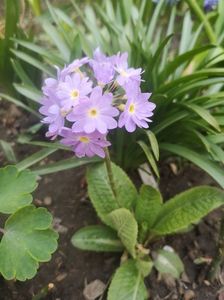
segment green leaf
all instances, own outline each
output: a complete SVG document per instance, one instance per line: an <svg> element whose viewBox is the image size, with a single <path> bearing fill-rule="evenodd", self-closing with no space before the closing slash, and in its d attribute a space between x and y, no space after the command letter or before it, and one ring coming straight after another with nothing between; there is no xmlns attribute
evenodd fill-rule
<svg viewBox="0 0 224 300"><path fill-rule="evenodd" d="M20 79L21 81L22 82L27 85L34 86L33 82L32 81L26 73L23 68L20 62L18 61L20 60L15 59L11 59L11 62L14 70Z"/></svg>
<svg viewBox="0 0 224 300"><path fill-rule="evenodd" d="M132 260L128 260L128 261L121 265L117 270L112 280L108 293L108 300L144 300L148 299L148 293L143 280L141 273L136 266L136 261Z"/></svg>
<svg viewBox="0 0 224 300"><path fill-rule="evenodd" d="M80 249L85 250L101 252L120 252L124 250L124 247L118 237L115 231L108 227L99 225L94 225L96 226L89 226L82 228L75 233L72 238L71 241L74 246Z"/></svg>
<svg viewBox="0 0 224 300"><path fill-rule="evenodd" d="M205 186L200 186L188 190L175 196L164 204L151 230L154 234L158 235L162 235L171 234L187 228L190 225L199 221L210 212L215 209L224 204L224 192L221 190L213 187Z"/></svg>
<svg viewBox="0 0 224 300"><path fill-rule="evenodd" d="M143 224L143 223L147 224L147 228L150 229L156 219L158 214L161 210L163 201L160 192L154 188L150 186L142 185L141 189L140 190L140 195L137 202L136 207L135 214L138 224Z"/></svg>
<svg viewBox="0 0 224 300"><path fill-rule="evenodd" d="M8 161L12 163L16 163L17 160L15 154L11 145L11 144L3 140L0 140L0 145L2 149L4 154Z"/></svg>
<svg viewBox="0 0 224 300"><path fill-rule="evenodd" d="M40 176L53 173L62 171L67 170L73 168L79 167L87 164L91 164L96 163L100 161L100 158L96 157L91 158L85 157L87 158L81 158L71 157L73 158L63 159L57 162L46 165L39 167L36 168L32 170L34 173ZM53 147L53 142L52 145Z"/></svg>
<svg viewBox="0 0 224 300"><path fill-rule="evenodd" d="M0 244L0 271L5 279L9 280L16 279L23 281L30 279L36 274L39 263L49 261L52 253L56 250L58 234L50 229L52 221L52 215L44 208L36 208L33 206L27 206L22 208L8 218L4 230L4 234Z"/></svg>
<svg viewBox="0 0 224 300"><path fill-rule="evenodd" d="M142 141L138 141L138 143L144 152L148 160L148 161L154 172L159 179L160 175L159 177L159 171L157 165L151 152L149 148L146 144L146 143Z"/></svg>
<svg viewBox="0 0 224 300"><path fill-rule="evenodd" d="M208 45L195 49L191 50L182 54L178 56L171 62L167 65L162 75L161 73L160 76L168 77L171 73L172 73L180 66L184 63L193 59L195 55L200 54L211 49L215 47L214 45Z"/></svg>
<svg viewBox="0 0 224 300"><path fill-rule="evenodd" d="M166 143L161 143L160 146L161 149L166 150L183 157L194 163L194 164L198 166L206 172L211 176L219 183L222 188L224 188L224 175L223 168L221 167L213 161L211 160L206 156L202 154L200 154L186 147L179 145L172 144Z"/></svg>
<svg viewBox="0 0 224 300"><path fill-rule="evenodd" d="M56 149L48 148L44 148L39 151L33 154L26 158L22 161L17 164L16 166L19 170L23 170L35 164L48 156L58 150Z"/></svg>
<svg viewBox="0 0 224 300"><path fill-rule="evenodd" d="M108 214L107 218L109 221L112 227L116 230L118 235L125 247L128 251L134 258L136 257L136 253L135 248L137 241L138 226L136 221L134 217L130 211L128 209L124 208L120 208L113 211L109 214Z"/></svg>
<svg viewBox="0 0 224 300"><path fill-rule="evenodd" d="M51 68L48 66L44 64L39 60L21 51L15 50L11 50L15 56L24 61L28 63L38 69L44 73L53 77L55 76L55 72L53 72Z"/></svg>
<svg viewBox="0 0 224 300"><path fill-rule="evenodd" d="M222 131L221 130L218 123L214 117L212 116L210 112L202 107L199 106L195 104L190 103L192 104L187 104L183 105L185 106L189 109L196 113L203 119L212 126L218 131Z"/></svg>
<svg viewBox="0 0 224 300"><path fill-rule="evenodd" d="M158 142L155 135L152 131L146 130L148 131L145 131L147 135L151 145L152 151L157 161L159 160L159 147Z"/></svg>
<svg viewBox="0 0 224 300"><path fill-rule="evenodd" d="M39 118L40 118L40 114L38 112L31 108L27 105L26 105L21 101L5 94L1 93L0 94L0 101L2 100L1 97L2 98L14 104L19 107L20 107L25 110L31 113Z"/></svg>
<svg viewBox="0 0 224 300"><path fill-rule="evenodd" d="M25 171L19 172L15 166L9 166L0 169L0 212L7 214L13 213L20 208L27 205L31 203L32 199L32 195L30 193L34 191L37 186L36 177L34 174L27 170Z"/></svg>
<svg viewBox="0 0 224 300"><path fill-rule="evenodd" d="M96 164L89 167L87 174L88 189L88 193L92 203L99 217L108 225L106 215L116 209L123 207L129 209L131 209L135 202L137 198L137 193L136 189L134 185L123 170L114 164L112 162L112 169L116 190L117 195L115 197L111 188L107 173L106 167L104 163Z"/></svg>
<svg viewBox="0 0 224 300"><path fill-rule="evenodd" d="M41 92L37 89L35 87L29 86L22 84L13 84L13 85L18 92L22 95L28 98L28 100L31 100L37 103L40 103L41 99L43 96Z"/></svg>
<svg viewBox="0 0 224 300"><path fill-rule="evenodd" d="M170 250L168 250L162 249L164 250L159 250L157 254L158 254L156 260L155 258L154 264L155 268L162 274L169 274L173 276L175 278L179 278L181 274L184 270L184 266L181 260L178 255L174 252Z"/></svg>
<svg viewBox="0 0 224 300"><path fill-rule="evenodd" d="M40 55L49 59L50 59L51 63L57 65L62 65L63 67L64 62L61 58L53 53L52 54L52 49L50 52L48 49L41 47L40 46L33 43L17 39L13 39L15 42L24 47Z"/></svg>
<svg viewBox="0 0 224 300"><path fill-rule="evenodd" d="M145 259L141 259L137 260L136 265L137 267L141 273L143 277L147 277L151 272L152 268L153 268L154 264L150 258L148 257Z"/></svg>
<svg viewBox="0 0 224 300"><path fill-rule="evenodd" d="M2 23L4 21L4 25L5 26L1 29L0 48L0 77L1 85L2 87L5 82L5 85L9 84L10 86L13 76L13 72L12 67L10 63L10 49L13 45L13 43L11 39L14 35L18 33L17 23L18 24L19 23L20 13L20 3L16 2L13 0L9 0L5 1L1 1L2 5L2 11L4 11L1 16ZM4 20L3 19L3 14L5 15L5 20Z"/></svg>
<svg viewBox="0 0 224 300"><path fill-rule="evenodd" d="M51 24L48 20L40 18L40 20L42 23L43 28L47 34L50 39L51 39L58 49L65 62L68 62L70 55L70 50L67 44L61 36L56 27Z"/></svg>

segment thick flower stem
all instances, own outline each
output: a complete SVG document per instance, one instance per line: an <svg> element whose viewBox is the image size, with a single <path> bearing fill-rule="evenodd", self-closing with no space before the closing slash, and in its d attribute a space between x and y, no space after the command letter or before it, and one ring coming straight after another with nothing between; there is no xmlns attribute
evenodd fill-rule
<svg viewBox="0 0 224 300"><path fill-rule="evenodd" d="M212 44L216 44L217 42L216 34L215 33L209 21L206 16L201 9L198 3L198 1L194 0L186 0L188 4L198 17L200 21L204 24L205 30L207 34L208 39L209 39Z"/></svg>
<svg viewBox="0 0 224 300"><path fill-rule="evenodd" d="M113 175L111 162L110 155L108 149L109 148L104 148L105 154L105 162L108 175L109 180L111 187L113 193L115 198L116 198L117 195L116 188Z"/></svg>

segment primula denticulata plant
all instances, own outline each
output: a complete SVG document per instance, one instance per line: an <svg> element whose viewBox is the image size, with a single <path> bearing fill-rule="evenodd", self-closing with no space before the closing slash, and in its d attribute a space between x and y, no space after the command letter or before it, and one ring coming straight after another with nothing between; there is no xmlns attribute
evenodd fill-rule
<svg viewBox="0 0 224 300"><path fill-rule="evenodd" d="M148 101L150 94L141 92L141 79L142 69L135 69L128 66L127 53L121 53L108 57L98 49L94 52L93 59L86 57L77 59L67 66L57 70L57 78L47 78L44 83L42 105L40 112L44 115L43 122L48 124L47 137L54 139L58 136L62 144L70 147L78 158L86 156L91 157L96 155L104 159L104 161L93 164L88 168L87 175L88 191L89 197L99 217L104 225L94 225L80 229L72 238L73 245L83 250L96 251L123 252L120 266L115 273L108 290L107 300L128 299L142 300L148 299L149 295L144 282L144 278L149 275L154 265L158 272L171 274L174 278L178 278L184 269L182 262L173 249L167 246L160 250L155 255L151 255L150 248L153 242L167 235L185 231L211 211L224 203L224 195L222 191L216 188L205 186L190 189L178 195L164 203L160 192L151 186L143 185L138 192L134 184L120 167L111 162L108 148L111 144L108 139L113 135L113 130L118 127L122 130L126 130L131 135L138 128L148 128L156 105Z"/></svg>

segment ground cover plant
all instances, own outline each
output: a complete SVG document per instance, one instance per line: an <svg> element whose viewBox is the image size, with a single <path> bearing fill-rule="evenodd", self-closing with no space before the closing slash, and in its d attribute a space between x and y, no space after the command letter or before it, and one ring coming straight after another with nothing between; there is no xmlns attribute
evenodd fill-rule
<svg viewBox="0 0 224 300"><path fill-rule="evenodd" d="M33 8L45 32L37 40L39 45L17 37L12 39L14 47L11 51L17 60L13 62L14 70L21 81L13 84L20 98L2 93L1 97L18 105L34 115L36 123L17 138L20 144L29 144L42 149L12 166L0 170L0 186L4 194L0 198L1 214L12 214L1 229L0 256L0 272L5 279L28 280L35 275L40 262L48 261L56 248L57 235L52 228L50 213L30 205L32 198L30 194L36 187L36 177L88 164L87 175L88 195L99 218L104 225L94 225L82 228L74 234L71 241L75 247L84 250L102 252L122 252L120 265L108 284L108 291L101 296L110 299L148 299L150 295L143 280L155 269L162 274L169 274L177 279L184 271L184 266L176 252L169 245L152 252L155 243L169 235L187 232L211 211L223 205L224 195L222 190L208 185L189 189L164 201L159 189L145 184L138 189L126 173L141 169L158 183L160 177L158 161L171 158L173 154L192 162L205 171L223 188L223 54L222 15L223 3L219 4L211 23L198 4L193 1L177 1L180 9L173 3L161 0L156 3L144 1L125 1L113 2L109 0L102 4L99 0L93 5L86 4L82 7L73 1L63 9L56 8L50 2L46 2L48 12L42 15L38 5ZM56 162L45 165L42 160L60 150L69 153ZM39 75L37 81L30 79L27 64L40 75L43 71L43 84L41 93ZM5 141L1 143L8 158L12 158L13 150ZM37 139L38 133L47 131L46 138L53 141ZM203 4L207 12L216 4L207 2ZM222 261L221 251L217 257L215 272ZM51 42L48 47L40 46L50 36ZM12 257L12 247L17 250L16 262ZM193 13L197 14L198 20L193 21ZM145 161L151 166L145 171ZM178 42L176 31L181 36ZM181 25L175 21L183 19ZM14 240L19 241L14 247ZM70 15L71 7L74 15ZM33 173L25 169L31 168ZM41 165L33 166L42 161ZM22 184L17 183L22 178Z"/></svg>

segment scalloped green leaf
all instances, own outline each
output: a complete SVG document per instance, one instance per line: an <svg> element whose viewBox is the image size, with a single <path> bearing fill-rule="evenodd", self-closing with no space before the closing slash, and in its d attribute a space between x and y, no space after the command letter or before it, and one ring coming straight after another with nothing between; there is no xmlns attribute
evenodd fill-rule
<svg viewBox="0 0 224 300"><path fill-rule="evenodd" d="M102 252L120 252L124 250L124 246L123 245L119 239L116 232L110 228L105 226L97 225L92 225L94 226L89 226L82 228L76 232L73 236L71 240L72 244L76 247L83 250Z"/></svg>
<svg viewBox="0 0 224 300"><path fill-rule="evenodd" d="M112 212L114 210L122 207L131 210L137 198L137 191L134 185L125 172L119 167L112 163L112 170L114 178L115 185L116 191L116 198L114 195L110 185L108 177L106 168L104 163L99 163L101 164L96 164L89 167L87 174L88 189L88 193L92 203L98 215L102 221L109 225L108 221L106 217L108 213Z"/></svg>
<svg viewBox="0 0 224 300"><path fill-rule="evenodd" d="M112 280L108 293L108 300L144 300L148 299L148 293L144 283L143 276L141 275L141 271L137 268L135 260L128 260L118 268Z"/></svg>
<svg viewBox="0 0 224 300"><path fill-rule="evenodd" d="M118 235L125 247L128 251L134 258L136 257L136 253L135 248L137 242L138 226L136 221L134 217L130 211L128 209L124 208L120 208L111 212L107 217L109 221L112 226L117 232Z"/></svg>
<svg viewBox="0 0 224 300"><path fill-rule="evenodd" d="M32 196L30 193L34 191L37 186L36 175L29 171L30 170L26 170L19 172L15 166L9 166L0 169L0 212L2 213L9 214L13 213L20 208L29 204L32 202Z"/></svg>
<svg viewBox="0 0 224 300"><path fill-rule="evenodd" d="M215 209L224 204L224 192L220 189L208 186L200 186L188 190L175 196L164 204L152 228L151 229L154 234L159 235L163 235L172 234L181 230L185 229L193 223L196 223L210 212Z"/></svg>
<svg viewBox="0 0 224 300"><path fill-rule="evenodd" d="M27 279L31 279L36 273L40 262L46 262L50 260L52 252L56 251L58 234L51 229L52 217L50 213L44 208L36 208L31 205L20 209L7 219L5 226L3 238L0 243L0 272L6 280L17 279L24 282Z"/></svg>

